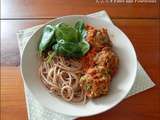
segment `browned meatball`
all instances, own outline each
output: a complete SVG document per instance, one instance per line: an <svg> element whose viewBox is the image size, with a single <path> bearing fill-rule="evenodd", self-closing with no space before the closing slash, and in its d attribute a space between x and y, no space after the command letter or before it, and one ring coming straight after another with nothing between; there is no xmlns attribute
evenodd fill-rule
<svg viewBox="0 0 160 120"><path fill-rule="evenodd" d="M87 97L91 98L100 96L108 93L110 82L113 75L114 75L118 68L118 58L115 52L114 52L109 48L103 48L101 52L97 53L96 55L93 59L95 63L95 65L90 67L86 72L86 74L85 75L81 77L80 84L83 87L87 94Z"/></svg>
<svg viewBox="0 0 160 120"><path fill-rule="evenodd" d="M81 87L83 87L86 92L87 97L91 98L100 96L108 93L109 88L109 84L111 80L111 78L110 74L107 73L105 68L102 66L96 66L92 68L90 68L88 69L86 74L82 77L81 76L80 83Z"/></svg>
<svg viewBox="0 0 160 120"><path fill-rule="evenodd" d="M104 47L106 48L103 48L101 52L97 53L93 60L94 60L95 64L98 65L103 66L108 70L109 74L111 74L112 77L116 72L118 68L119 60L117 54L110 48Z"/></svg>
<svg viewBox="0 0 160 120"><path fill-rule="evenodd" d="M107 33L107 29L101 28L103 29L94 29L93 27L89 27L87 30L87 35L86 39L90 44L90 45L96 49L98 51L99 51L104 47L106 46L111 47L112 45L112 44Z"/></svg>

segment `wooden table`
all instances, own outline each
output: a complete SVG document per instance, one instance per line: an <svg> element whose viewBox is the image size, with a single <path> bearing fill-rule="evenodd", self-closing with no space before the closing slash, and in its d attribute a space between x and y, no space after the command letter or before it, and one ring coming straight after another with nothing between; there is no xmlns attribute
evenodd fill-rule
<svg viewBox="0 0 160 120"><path fill-rule="evenodd" d="M118 4L114 3L96 3L96 0L88 0L84 1L80 0L75 1L73 0L62 0L64 1L56 0L1 0L2 7L1 18L1 120L27 120L27 115L25 102L23 85L22 80L19 69L19 54L16 37L16 32L21 29L44 23L56 17L64 15L73 14L86 14L105 9L109 14L115 24L127 34L134 46L137 53L138 59L144 68L156 85L155 87L146 91L131 97L127 99L122 102L117 106L109 111L95 116L90 117L80 118L77 120L107 120L105 119L114 120L160 120L160 70L159 72L160 65L160 15L159 11L160 5L159 0L155 3L140 3L128 4L124 3Z"/></svg>

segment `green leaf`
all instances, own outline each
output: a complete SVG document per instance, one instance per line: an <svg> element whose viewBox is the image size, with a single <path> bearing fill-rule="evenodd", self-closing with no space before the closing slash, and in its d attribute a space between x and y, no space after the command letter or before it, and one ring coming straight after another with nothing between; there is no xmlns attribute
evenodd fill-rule
<svg viewBox="0 0 160 120"><path fill-rule="evenodd" d="M86 40L85 39L86 32L85 28L84 23L83 21L78 21L75 25L75 27L70 26L64 23L60 23L53 27L54 26L50 25L45 26L39 46L39 49L40 53L41 53L47 49L48 51L48 47L50 51L51 46L57 55L58 54L70 57L80 57L84 55L89 51L90 47L90 46ZM50 59L47 60L50 61L52 57L53 56L49 56Z"/></svg>
<svg viewBox="0 0 160 120"><path fill-rule="evenodd" d="M55 28L54 27L50 25L46 25L43 30L43 31L40 43L39 44L39 50L41 54L47 47L48 47L51 42L54 43L55 41L54 37L53 39Z"/></svg>
<svg viewBox="0 0 160 120"><path fill-rule="evenodd" d="M58 54L70 57L79 57L83 55L83 54L80 47L79 47L77 43L69 42L67 42L62 39L58 41L57 44L53 45L53 48L57 54Z"/></svg>
<svg viewBox="0 0 160 120"><path fill-rule="evenodd" d="M66 41L67 42L78 42L79 41L78 38L78 31L74 28L64 23L61 23L57 25L56 26L55 36L57 40L58 41L62 39Z"/></svg>
<svg viewBox="0 0 160 120"><path fill-rule="evenodd" d="M85 40L81 40L83 41L79 42L79 46L83 55L84 55L89 51L90 47L89 43Z"/></svg>
<svg viewBox="0 0 160 120"><path fill-rule="evenodd" d="M85 38L87 34L87 31L85 29L85 25L83 20L79 20L81 21L76 22L75 27L78 31L80 33L79 36L80 34L79 39L81 40Z"/></svg>
<svg viewBox="0 0 160 120"><path fill-rule="evenodd" d="M89 51L90 47L90 45L84 40L80 41L79 43L67 42L62 39L58 41L57 44L53 45L53 47L52 47L55 51L56 53L61 55L73 57L80 57L84 55Z"/></svg>
<svg viewBox="0 0 160 120"><path fill-rule="evenodd" d="M81 20L77 22L76 21L75 28L81 33L82 33L85 27L84 23L85 22Z"/></svg>

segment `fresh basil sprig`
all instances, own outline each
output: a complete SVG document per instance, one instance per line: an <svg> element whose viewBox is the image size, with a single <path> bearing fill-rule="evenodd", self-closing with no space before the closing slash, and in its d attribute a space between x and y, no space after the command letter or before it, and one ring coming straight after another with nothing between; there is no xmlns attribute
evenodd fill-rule
<svg viewBox="0 0 160 120"><path fill-rule="evenodd" d="M56 54L63 55L69 57L81 57L83 56L89 51L90 47L89 43L85 40L86 35L87 33L85 29L85 26L83 21L78 21L73 28L72 26L71 26L64 23L60 23L55 26L51 25L49 25L45 26L41 39L39 46L39 51L44 53L47 48L51 50L52 49Z"/></svg>

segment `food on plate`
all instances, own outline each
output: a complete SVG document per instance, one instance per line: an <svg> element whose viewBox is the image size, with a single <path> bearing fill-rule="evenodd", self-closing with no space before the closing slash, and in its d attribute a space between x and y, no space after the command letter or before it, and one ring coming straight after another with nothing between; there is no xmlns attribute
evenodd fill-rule
<svg viewBox="0 0 160 120"><path fill-rule="evenodd" d="M81 20L73 26L69 25L65 23L60 23L56 25L46 25L43 30L41 39L38 46L38 52L42 60L39 69L41 80L51 93L53 93L61 97L66 101L71 102L81 102L85 103L87 99L96 98L107 94L109 90L110 83L117 72L119 64L118 56L112 47L112 43L108 36L107 29L104 28L98 29L90 25L86 24Z"/></svg>

